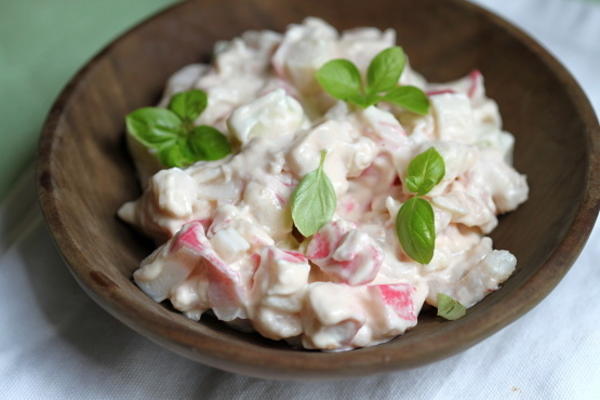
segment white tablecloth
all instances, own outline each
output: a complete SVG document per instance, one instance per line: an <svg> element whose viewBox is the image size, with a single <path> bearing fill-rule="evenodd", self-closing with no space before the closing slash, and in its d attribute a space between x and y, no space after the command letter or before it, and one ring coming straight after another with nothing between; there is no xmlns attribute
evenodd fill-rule
<svg viewBox="0 0 600 400"><path fill-rule="evenodd" d="M600 399L600 265L600 229L597 225L582 255L563 281L540 305L519 320L483 342L456 356L416 369L378 376L341 381L317 382L279 382L254 379L223 372L189 361L165 350L133 332L103 311L84 294L71 277L53 245L36 204L32 174L29 170L0 207L0 363L0 399L232 399L292 399L367 398L378 399ZM579 80L598 110L600 103L600 3L558 0L502 1L481 1L525 28L560 58Z"/></svg>

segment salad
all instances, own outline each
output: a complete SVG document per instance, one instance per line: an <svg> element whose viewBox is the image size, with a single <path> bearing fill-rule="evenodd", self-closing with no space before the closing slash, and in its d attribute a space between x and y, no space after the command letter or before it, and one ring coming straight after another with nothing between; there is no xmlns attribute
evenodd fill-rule
<svg viewBox="0 0 600 400"><path fill-rule="evenodd" d="M290 25L284 34L267 31L250 31L233 40L215 43L213 63L188 65L169 78L161 104L136 110L126 117L128 143L144 190L140 198L122 205L117 215L156 241L158 248L144 260L132 277L139 288L158 303L166 300L190 319L198 320L208 312L233 326L308 349L344 350L386 342L415 326L424 303L436 307L439 317L456 320L512 275L518 260L508 251L495 249L488 235L498 224L497 216L517 208L528 196L527 178L512 167L513 136L502 129L497 103L486 97L483 77L478 70L450 83L429 83L411 67L392 29L361 28L340 32L318 18L307 18L303 23Z"/></svg>

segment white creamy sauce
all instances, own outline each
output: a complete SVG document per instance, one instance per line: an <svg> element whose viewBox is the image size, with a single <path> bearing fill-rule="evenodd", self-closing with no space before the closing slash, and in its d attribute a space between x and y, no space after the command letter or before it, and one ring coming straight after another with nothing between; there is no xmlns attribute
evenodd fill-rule
<svg viewBox="0 0 600 400"><path fill-rule="evenodd" d="M198 162L186 168L160 170L149 151L130 143L145 190L140 199L124 204L118 214L162 245L144 261L133 277L140 288L156 301L170 300L174 307L196 321L209 309L220 319L235 324L247 319L254 330L271 339L284 339L311 349L342 350L385 342L414 326L424 302L435 306L438 292L449 295L469 308L498 287L515 270L516 258L506 250L493 250L491 238L485 236L498 224L496 215L513 210L528 198L527 180L511 166L514 137L501 129L501 120L495 102L485 96L483 77L476 70L461 80L445 84L430 84L407 65L399 83L415 85L430 95L431 113L423 117L386 104L356 110L326 95L315 80L315 70L332 58L349 58L364 72L373 55L395 44L395 32L366 28L340 33L322 21L311 17L302 24L290 26L284 36L273 32L249 32L231 41L217 43L213 65L188 65L169 79L162 105L175 93L197 87L208 93L208 107L196 123L215 126L229 136L235 154L215 162ZM402 185L410 159L433 146L445 158L446 176L427 196L434 208L437 239L433 259L427 266L416 263L402 252L393 223L400 205L410 197ZM300 241L293 235L289 199L300 178L317 167L322 149L328 151L324 168L337 193L338 203L333 219L312 237Z"/></svg>

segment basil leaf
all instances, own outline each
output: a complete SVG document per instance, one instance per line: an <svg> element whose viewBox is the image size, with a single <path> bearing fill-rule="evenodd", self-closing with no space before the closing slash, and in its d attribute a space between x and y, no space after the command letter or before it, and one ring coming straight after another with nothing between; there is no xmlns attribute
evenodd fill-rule
<svg viewBox="0 0 600 400"><path fill-rule="evenodd" d="M188 147L185 141L180 139L172 144L163 148L159 150L158 157L162 165L169 168L174 167L184 167L190 164L194 161L192 156L189 151Z"/></svg>
<svg viewBox="0 0 600 400"><path fill-rule="evenodd" d="M410 162L407 171L407 175L404 182L408 190L419 195L424 195L442 180L445 174L445 165L444 160L434 147L432 147L418 155Z"/></svg>
<svg viewBox="0 0 600 400"><path fill-rule="evenodd" d="M322 150L320 164L318 168L304 176L295 189L291 197L291 206L293 222L300 233L306 237L313 235L324 225L331 219L335 211L337 199L332 183L325 173L323 167L324 162L327 152Z"/></svg>
<svg viewBox="0 0 600 400"><path fill-rule="evenodd" d="M182 128L181 120L171 111L163 108L151 107L146 107L134 111L126 116L126 123L127 131L140 142L146 146L152 148L160 148L167 144L173 143L178 137Z"/></svg>
<svg viewBox="0 0 600 400"><path fill-rule="evenodd" d="M436 234L435 235L434 216L432 206L425 200L417 197L413 197L404 203L398 212L396 219L396 232L403 249L407 255L416 261L422 264L426 264L430 262L433 256Z"/></svg>
<svg viewBox="0 0 600 400"><path fill-rule="evenodd" d="M367 81L368 93L377 93L389 90L395 87L398 82L406 63L406 57L401 47L395 46L386 49L377 54L372 60L367 71Z"/></svg>
<svg viewBox="0 0 600 400"><path fill-rule="evenodd" d="M214 128L205 125L194 128L190 133L187 139L181 138L160 149L158 153L158 158L165 167L185 167L197 161L206 160L215 160L223 158L231 152L230 146L227 139L224 135Z"/></svg>
<svg viewBox="0 0 600 400"><path fill-rule="evenodd" d="M322 88L334 98L355 103L362 106L363 100L361 90L361 76L356 66L350 61L343 59L335 59L324 64L316 73L316 78Z"/></svg>
<svg viewBox="0 0 600 400"><path fill-rule="evenodd" d="M205 109L207 105L207 94L201 90L194 89L175 94L171 99L169 103L168 108L181 118L184 121L192 124Z"/></svg>
<svg viewBox="0 0 600 400"><path fill-rule="evenodd" d="M413 86L400 86L391 90L380 99L402 107L408 110L421 115L426 115L429 111L429 99L421 89Z"/></svg>
<svg viewBox="0 0 600 400"><path fill-rule="evenodd" d="M365 95L362 100L362 104L355 103L358 105L362 107L362 108L366 108L379 102L381 98L380 97L379 95L368 93L370 94Z"/></svg>
<svg viewBox="0 0 600 400"><path fill-rule="evenodd" d="M188 142L189 151L193 158L193 161L206 160L217 160L223 158L231 153L231 148L227 137L215 128L206 125L202 125L192 129L188 138Z"/></svg>
<svg viewBox="0 0 600 400"><path fill-rule="evenodd" d="M437 293L437 315L442 317L448 320L454 320L458 319L462 317L466 314L466 308L460 303L456 300L449 296L442 293Z"/></svg>

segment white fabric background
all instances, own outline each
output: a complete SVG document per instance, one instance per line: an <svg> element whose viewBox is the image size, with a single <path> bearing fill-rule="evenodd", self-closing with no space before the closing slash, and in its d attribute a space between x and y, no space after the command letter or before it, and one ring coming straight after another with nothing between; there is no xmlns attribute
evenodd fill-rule
<svg viewBox="0 0 600 400"><path fill-rule="evenodd" d="M278 399L374 398L378 399L600 399L600 269L596 261L600 258L600 228L598 224L580 258L563 281L539 306L516 322L471 349L448 359L416 369L378 376L341 381L317 382L277 382L248 378L216 370L184 359L161 348L136 334L104 312L84 294L71 277L54 247L37 208L31 171L29 170L0 207L0 363L0 398L9 399ZM532 34L561 59L581 83L594 103L596 110L600 110L600 81L597 77L600 64L600 3L555 0L503 1L480 1L512 20Z"/></svg>

